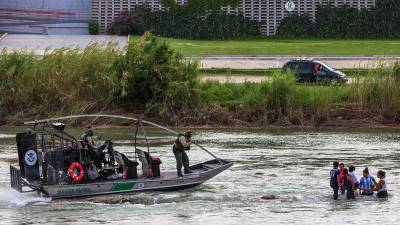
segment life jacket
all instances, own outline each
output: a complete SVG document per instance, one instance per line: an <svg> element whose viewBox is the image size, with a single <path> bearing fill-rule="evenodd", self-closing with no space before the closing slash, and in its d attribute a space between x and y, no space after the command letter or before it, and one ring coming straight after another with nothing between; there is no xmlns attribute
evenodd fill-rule
<svg viewBox="0 0 400 225"><path fill-rule="evenodd" d="M182 144L179 140L181 137L185 137L185 135L183 134L178 134L176 141L175 139L174 147L176 150L185 151L183 150L188 150L191 148L189 147L184 147Z"/></svg>

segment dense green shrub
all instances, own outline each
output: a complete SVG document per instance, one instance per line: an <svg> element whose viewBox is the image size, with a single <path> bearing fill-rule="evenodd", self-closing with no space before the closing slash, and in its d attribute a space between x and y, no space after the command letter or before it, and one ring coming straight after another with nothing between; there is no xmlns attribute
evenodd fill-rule
<svg viewBox="0 0 400 225"><path fill-rule="evenodd" d="M147 9L143 8L138 8L137 10L129 11L125 11L121 12L121 14L114 18L113 22L109 28L108 33L119 35L126 35L130 34L137 35L143 35L148 26L146 26L146 16L150 13Z"/></svg>
<svg viewBox="0 0 400 225"><path fill-rule="evenodd" d="M310 19L309 15L304 14L300 15L294 14L290 14L290 15L282 19L282 20L277 30L277 31L276 35L282 37L306 37L313 36L314 34L314 30L312 21Z"/></svg>
<svg viewBox="0 0 400 225"><path fill-rule="evenodd" d="M148 29L161 36L190 39L232 39L250 36L255 36L259 35L258 23L250 20L241 15L236 15L228 14L222 11L213 11L204 16L198 16L184 12L173 12L157 11L150 14L150 25Z"/></svg>
<svg viewBox="0 0 400 225"><path fill-rule="evenodd" d="M52 51L46 51L43 56L39 56L33 52L16 51L10 52L5 50L1 52L0 63L0 100L3 110L12 115L17 113L31 115L39 114L44 115L54 114L90 112L100 110L109 106L118 82L116 78L116 73L113 65L121 53L113 44L103 47L93 44L84 49L59 49Z"/></svg>
<svg viewBox="0 0 400 225"><path fill-rule="evenodd" d="M302 37L307 36L311 37L334 38L400 38L400 1L396 0L380 0L376 2L376 6L369 9L358 10L347 5L336 7L332 4L322 5L317 6L315 22L313 25L309 24L303 15L297 16L293 15L283 19L278 29L277 35L287 37ZM306 32L312 25L314 28L314 32Z"/></svg>
<svg viewBox="0 0 400 225"><path fill-rule="evenodd" d="M89 20L88 23L89 34L94 35L95 35L99 34L99 29L98 22L93 20Z"/></svg>
<svg viewBox="0 0 400 225"><path fill-rule="evenodd" d="M124 72L121 81L123 88L121 95L122 99L126 103L145 105L147 112L152 113L165 118L177 117L184 113L189 114L194 112L198 102L198 68L197 63L185 60L182 55L170 48L168 44L150 33L145 33L142 37L137 40L130 40L127 53L121 59L120 66Z"/></svg>
<svg viewBox="0 0 400 225"><path fill-rule="evenodd" d="M123 110L137 112L171 123L185 122L206 124L210 122L229 124L234 121L254 122L254 124L303 124L308 121L317 124L333 118L338 115L351 119L359 119L371 118L387 122L400 122L400 65L396 63L389 67L383 67L371 70L361 77L353 77L352 84L340 86L316 85L299 85L292 76L275 71L273 80L260 83L220 83L211 81L199 82L197 64L185 60L181 55L170 48L168 44L150 33L146 33L142 37L130 40L128 47L123 51L114 44L105 46L91 45L84 49L60 49L45 52L41 57L32 52L18 51L11 52L2 51L0 57L0 124L6 120L34 118L59 114L89 113L103 111Z"/></svg>
<svg viewBox="0 0 400 225"><path fill-rule="evenodd" d="M349 38L353 37L358 34L359 25L358 18L359 17L357 9L346 5L341 7L333 7L331 5L318 7L316 13L315 34L321 37L326 38Z"/></svg>
<svg viewBox="0 0 400 225"><path fill-rule="evenodd" d="M394 65L393 68L393 74L396 80L396 81L400 81L400 62L397 61Z"/></svg>
<svg viewBox="0 0 400 225"><path fill-rule="evenodd" d="M183 8L178 8L174 10L164 11L154 11L144 8L137 8L129 12L126 11L114 19L108 32L111 34L136 34L140 35L146 30L158 35L166 37L170 37L192 39L231 39L259 35L259 26L258 22L250 20L242 15L238 15L228 14L221 10L210 11L204 14L200 15L196 13L190 13L195 9Z"/></svg>
<svg viewBox="0 0 400 225"><path fill-rule="evenodd" d="M9 52L5 50L1 52L0 63L0 115L18 115L27 117L40 115L45 116L57 114L86 113L108 110L123 106L155 115L155 117L167 118L167 121L177 121L181 119L176 117L193 114L198 107L198 63L186 61L181 55L170 48L168 44L147 32L143 37L131 40L125 52L118 48L116 44L111 43L106 46L91 45L84 49L72 48L59 49L46 51L43 56L39 56L33 52L17 51Z"/></svg>
<svg viewBox="0 0 400 225"><path fill-rule="evenodd" d="M351 92L349 93L350 101L356 102L355 106L360 110L364 111L368 115L374 115L383 119L400 121L400 83L398 77L398 65L397 63L390 67L383 67L379 68L379 72L372 72L361 79L355 80L351 86Z"/></svg>
<svg viewBox="0 0 400 225"><path fill-rule="evenodd" d="M184 4L178 4L176 0L161 0L162 5L166 7L169 11L174 12L181 11L179 12L184 12L189 15L191 15L204 16L207 12L214 11L218 11L224 6L229 6L233 7L237 6L240 2L240 0L189 0Z"/></svg>

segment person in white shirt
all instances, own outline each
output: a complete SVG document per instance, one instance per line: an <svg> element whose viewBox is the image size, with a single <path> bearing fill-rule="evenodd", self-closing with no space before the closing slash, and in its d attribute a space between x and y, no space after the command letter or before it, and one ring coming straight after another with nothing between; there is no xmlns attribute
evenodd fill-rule
<svg viewBox="0 0 400 225"><path fill-rule="evenodd" d="M356 169L355 166L350 165L349 168L349 174L352 178L354 185L354 189L358 189L359 187L359 183L356 175L355 172Z"/></svg>

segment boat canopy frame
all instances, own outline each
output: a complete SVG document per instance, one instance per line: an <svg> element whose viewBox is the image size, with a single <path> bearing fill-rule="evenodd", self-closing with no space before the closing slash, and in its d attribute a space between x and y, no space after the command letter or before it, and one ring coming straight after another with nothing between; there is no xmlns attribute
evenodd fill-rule
<svg viewBox="0 0 400 225"><path fill-rule="evenodd" d="M175 136L179 134L179 133L173 130L158 124L139 118L124 116L119 115L103 114L81 114L79 115L73 115L60 117L56 117L38 120L24 122L25 125L34 125L35 128L38 125L50 126L52 121L58 121L62 120L75 119L93 117L97 118L100 117L128 120L136 123L135 138L135 154L136 152L136 147L137 143L136 141L139 128L144 132L148 154L149 152L149 146L148 141L145 130L142 125L145 124L167 131ZM193 144L203 150L218 161L220 164L224 164L222 160L205 148L197 143L193 142ZM75 137L69 136L76 141ZM66 132L62 132L63 134L67 134ZM136 160L136 153L135 158Z"/></svg>

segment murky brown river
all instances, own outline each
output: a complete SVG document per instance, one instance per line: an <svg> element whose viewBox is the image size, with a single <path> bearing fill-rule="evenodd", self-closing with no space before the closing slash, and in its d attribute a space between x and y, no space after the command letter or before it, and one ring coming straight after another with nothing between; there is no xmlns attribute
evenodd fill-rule
<svg viewBox="0 0 400 225"><path fill-rule="evenodd" d="M15 133L23 128L0 128L0 224L356 224L400 224L400 133L380 132L350 132L328 131L302 132L250 130L194 130L194 138L218 156L235 162L233 167L198 187L182 191L170 192L152 192L124 195L114 195L74 200L60 200L54 201L39 197L33 193L18 193L9 187L9 163L16 163L17 154L15 144ZM378 200L373 197L365 198L358 196L356 201L347 201L342 198L338 201L331 200L331 190L329 186L329 172L332 160L339 160L357 167L357 175L361 176L362 167L368 166L374 177L379 168L387 171L387 179L390 197L386 200ZM171 148L173 138L161 133L150 131L154 139L151 143L154 154L160 155L163 162L162 170L174 169L174 160ZM133 129L113 129L107 130L99 129L96 134L103 139L110 137L114 140L116 149L132 157L133 150L131 146ZM198 148L194 148L188 153L192 163L210 159L208 155ZM260 197L273 194L276 199L264 200ZM80 131L74 130L74 134L78 136Z"/></svg>

